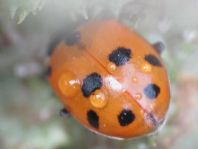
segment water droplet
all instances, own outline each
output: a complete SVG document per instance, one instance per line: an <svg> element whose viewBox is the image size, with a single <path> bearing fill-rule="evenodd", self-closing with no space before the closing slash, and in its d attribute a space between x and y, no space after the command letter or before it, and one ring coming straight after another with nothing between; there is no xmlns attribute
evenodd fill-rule
<svg viewBox="0 0 198 149"><path fill-rule="evenodd" d="M132 81L133 83L137 83L138 79L137 81L137 77L132 77Z"/></svg>
<svg viewBox="0 0 198 149"><path fill-rule="evenodd" d="M104 93L100 90L96 90L89 98L92 105L97 108L104 108L107 104L107 99Z"/></svg>
<svg viewBox="0 0 198 149"><path fill-rule="evenodd" d="M109 64L108 62L107 68L110 72L114 72L115 71L117 67L114 63L110 62Z"/></svg>
<svg viewBox="0 0 198 149"><path fill-rule="evenodd" d="M146 63L145 62L142 66L142 72L143 70L146 74L147 73L151 72L152 68L152 66L150 64Z"/></svg>
<svg viewBox="0 0 198 149"><path fill-rule="evenodd" d="M67 72L69 73L63 73L60 77L58 83L59 88L62 93L66 96L68 97L72 97L72 96L76 95L80 88L80 81L76 79L75 75L71 73Z"/></svg>
<svg viewBox="0 0 198 149"><path fill-rule="evenodd" d="M140 100L142 98L142 94L140 93L136 93L134 97L135 99Z"/></svg>

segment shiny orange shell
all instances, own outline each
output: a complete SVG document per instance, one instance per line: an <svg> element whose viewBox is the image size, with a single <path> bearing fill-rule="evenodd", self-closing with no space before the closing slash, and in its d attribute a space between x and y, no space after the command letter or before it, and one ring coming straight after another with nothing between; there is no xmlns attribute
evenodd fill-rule
<svg viewBox="0 0 198 149"><path fill-rule="evenodd" d="M169 105L169 101L170 95L168 77L159 54L152 45L151 45L136 33L130 30L126 27L115 21L111 20L105 21L97 21L89 22L79 27L72 33L65 36L51 52L49 63L49 81L53 88L64 104L69 113L83 125L93 131L114 138L130 138L144 135L156 131L163 124Z"/></svg>

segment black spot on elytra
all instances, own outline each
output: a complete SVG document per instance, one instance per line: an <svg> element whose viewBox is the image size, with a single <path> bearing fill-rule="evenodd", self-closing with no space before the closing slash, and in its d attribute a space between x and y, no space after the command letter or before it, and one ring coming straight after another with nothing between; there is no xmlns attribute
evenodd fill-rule
<svg viewBox="0 0 198 149"><path fill-rule="evenodd" d="M131 55L131 50L123 47L119 47L113 51L109 56L108 59L109 57L109 61L110 61L117 65L118 66L124 65L126 63L130 60L132 53Z"/></svg>
<svg viewBox="0 0 198 149"><path fill-rule="evenodd" d="M65 42L68 46L72 46L76 44L80 43L80 39L81 37L80 32L75 32L68 34L66 40L65 38Z"/></svg>
<svg viewBox="0 0 198 149"><path fill-rule="evenodd" d="M45 74L48 78L52 73L52 69L50 65L49 68L48 66L45 72Z"/></svg>
<svg viewBox="0 0 198 149"><path fill-rule="evenodd" d="M122 126L126 126L133 122L135 120L135 116L133 112L131 110L125 109L123 110L122 110L118 116L118 120L120 125Z"/></svg>
<svg viewBox="0 0 198 149"><path fill-rule="evenodd" d="M160 87L158 85L154 84L151 84L147 85L144 89L144 93L149 99L153 99L157 98L158 94L159 96L160 91Z"/></svg>
<svg viewBox="0 0 198 149"><path fill-rule="evenodd" d="M94 72L95 73L90 74L83 80L83 84L81 88L82 92L85 97L89 97L94 91L101 88L102 86L102 78L98 73Z"/></svg>
<svg viewBox="0 0 198 149"><path fill-rule="evenodd" d="M146 55L144 59L149 63L154 66L161 66L161 64L159 60L156 56L149 54L150 55Z"/></svg>
<svg viewBox="0 0 198 149"><path fill-rule="evenodd" d="M87 119L90 125L95 128L99 128L99 117L95 111L91 110L90 109L87 113Z"/></svg>

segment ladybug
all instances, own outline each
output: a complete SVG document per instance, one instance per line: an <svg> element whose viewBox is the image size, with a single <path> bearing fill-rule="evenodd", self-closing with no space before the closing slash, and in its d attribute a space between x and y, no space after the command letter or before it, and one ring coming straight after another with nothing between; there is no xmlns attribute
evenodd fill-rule
<svg viewBox="0 0 198 149"><path fill-rule="evenodd" d="M55 92L60 98L65 108L63 112L68 112L85 127L92 131L112 138L123 139L132 138L149 134L158 130L165 120L169 105L170 95L169 83L166 70L160 57L163 46L160 42L153 45L150 44L140 36L115 20L99 20L84 23L74 31L63 36L54 42L49 52L50 57L48 71L48 79Z"/></svg>

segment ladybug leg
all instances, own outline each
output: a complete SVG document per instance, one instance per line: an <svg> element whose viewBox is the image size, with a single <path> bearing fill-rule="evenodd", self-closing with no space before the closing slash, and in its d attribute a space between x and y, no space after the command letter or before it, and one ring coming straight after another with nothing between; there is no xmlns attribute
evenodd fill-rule
<svg viewBox="0 0 198 149"><path fill-rule="evenodd" d="M164 43L160 41L159 41L157 42L156 42L153 44L152 45L159 55L160 53L161 55L162 51L164 51L165 47Z"/></svg>
<svg viewBox="0 0 198 149"><path fill-rule="evenodd" d="M147 119L149 122L150 123L156 128L158 127L159 123L156 119L153 113L148 113L146 119L147 117Z"/></svg>
<svg viewBox="0 0 198 149"><path fill-rule="evenodd" d="M46 81L48 78L49 77L50 77L52 70L52 68L50 66L46 66L45 70L42 72L40 77L42 77L40 78Z"/></svg>
<svg viewBox="0 0 198 149"><path fill-rule="evenodd" d="M65 108L64 108L60 110L59 115L62 117L68 116L69 114L68 110Z"/></svg>
<svg viewBox="0 0 198 149"><path fill-rule="evenodd" d="M52 72L52 69L49 65L44 72L44 76L47 77L49 77L50 76Z"/></svg>

